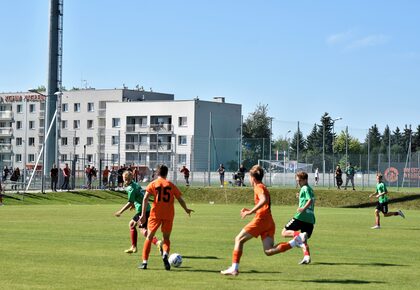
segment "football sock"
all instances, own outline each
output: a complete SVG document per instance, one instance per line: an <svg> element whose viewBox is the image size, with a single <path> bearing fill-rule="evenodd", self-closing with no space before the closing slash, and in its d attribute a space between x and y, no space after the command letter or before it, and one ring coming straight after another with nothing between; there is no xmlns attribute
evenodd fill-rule
<svg viewBox="0 0 420 290"><path fill-rule="evenodd" d="M130 228L130 234L132 247L137 247L137 238L138 236L136 228Z"/></svg>
<svg viewBox="0 0 420 290"><path fill-rule="evenodd" d="M300 233L299 231L294 231L293 236L294 237L298 236Z"/></svg>
<svg viewBox="0 0 420 290"><path fill-rule="evenodd" d="M279 243L281 244L277 245L277 249L278 248L280 252L284 252L290 250L292 247L290 243L290 242L288 243ZM292 241L294 242L293 239Z"/></svg>
<svg viewBox="0 0 420 290"><path fill-rule="evenodd" d="M242 251L238 250L234 250L233 252L232 259L232 265L236 263L237 264L239 264L242 254Z"/></svg>
<svg viewBox="0 0 420 290"><path fill-rule="evenodd" d="M310 256L310 252L308 244L305 244L304 248L303 249L305 257L306 256Z"/></svg>
<svg viewBox="0 0 420 290"><path fill-rule="evenodd" d="M148 260L151 248L151 246L152 242L148 239L145 239L144 245L143 248L142 256L143 260Z"/></svg>

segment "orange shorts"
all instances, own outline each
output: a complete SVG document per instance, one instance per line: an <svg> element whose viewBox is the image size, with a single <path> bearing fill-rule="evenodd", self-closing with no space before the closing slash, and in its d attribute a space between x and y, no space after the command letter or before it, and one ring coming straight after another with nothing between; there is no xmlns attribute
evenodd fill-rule
<svg viewBox="0 0 420 290"><path fill-rule="evenodd" d="M244 227L244 230L251 235L256 238L260 235L263 241L266 237L270 237L274 239L275 231L275 224L272 218L270 219L258 219L256 220L254 219Z"/></svg>
<svg viewBox="0 0 420 290"><path fill-rule="evenodd" d="M149 232L156 232L159 227L161 227L161 232L166 233L170 233L172 230L173 223L173 219L170 220L166 219L161 219L154 217L149 217L148 224L148 226L147 227Z"/></svg>

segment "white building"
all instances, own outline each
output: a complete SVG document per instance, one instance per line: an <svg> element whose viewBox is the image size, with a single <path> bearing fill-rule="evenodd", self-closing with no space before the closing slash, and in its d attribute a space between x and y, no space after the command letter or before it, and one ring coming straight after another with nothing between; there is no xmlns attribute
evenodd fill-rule
<svg viewBox="0 0 420 290"><path fill-rule="evenodd" d="M175 166L185 164L194 170L204 170L222 163L239 161L241 114L241 105L225 103L223 98L216 98L212 101L192 100L174 100L174 95L151 92L141 90L113 89L105 90L85 89L81 90L64 91L60 103L59 126L59 145L60 163L68 162L76 158L84 164L91 164L99 168L99 160L106 160L106 164L121 165L126 163L154 167L157 162ZM44 135L45 98L41 95L30 93L1 93L0 98L0 166L6 165L23 168L25 163L28 168L32 168L40 153Z"/></svg>

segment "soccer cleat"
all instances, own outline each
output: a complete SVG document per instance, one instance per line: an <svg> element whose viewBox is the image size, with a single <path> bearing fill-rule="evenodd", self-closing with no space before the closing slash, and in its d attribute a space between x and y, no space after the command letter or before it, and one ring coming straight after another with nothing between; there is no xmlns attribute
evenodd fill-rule
<svg viewBox="0 0 420 290"><path fill-rule="evenodd" d="M138 266L138 269L146 270L147 268L147 263L142 263L142 264Z"/></svg>
<svg viewBox="0 0 420 290"><path fill-rule="evenodd" d="M161 257L163 256L163 253L162 242L163 241L159 240L158 241L156 244L156 245Z"/></svg>
<svg viewBox="0 0 420 290"><path fill-rule="evenodd" d="M168 259L168 255L164 255L163 257L163 261L165 269L166 270L168 270L169 271L171 267L169 262Z"/></svg>
<svg viewBox="0 0 420 290"><path fill-rule="evenodd" d="M378 225L374 225L376 226L371 227L371 229L380 229L380 226Z"/></svg>
<svg viewBox="0 0 420 290"><path fill-rule="evenodd" d="M310 256L307 255L306 254L299 264L302 265L308 264L312 261L311 260Z"/></svg>
<svg viewBox="0 0 420 290"><path fill-rule="evenodd" d="M235 268L231 267L225 270L220 272L223 275L228 275L235 276L239 275L239 271L234 269Z"/></svg>
<svg viewBox="0 0 420 290"><path fill-rule="evenodd" d="M129 254L136 253L137 252L137 248L135 247L131 247L131 248L124 251L125 253Z"/></svg>
<svg viewBox="0 0 420 290"><path fill-rule="evenodd" d="M402 218L406 218L405 217L404 213L400 210L398 210L398 215L402 217Z"/></svg>

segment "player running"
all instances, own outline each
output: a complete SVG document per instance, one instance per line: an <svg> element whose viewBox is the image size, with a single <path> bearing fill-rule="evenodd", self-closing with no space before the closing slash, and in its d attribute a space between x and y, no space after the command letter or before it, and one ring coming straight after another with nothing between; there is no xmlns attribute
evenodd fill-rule
<svg viewBox="0 0 420 290"><path fill-rule="evenodd" d="M376 189L375 193L370 194L369 197L370 197L374 196L378 198L378 202L375 211L375 226L371 227L371 229L380 229L380 212L382 212L384 216L385 217L396 216L400 215L402 218L406 218L405 217L404 213L400 210L396 212L388 212L388 198L387 196L388 192L385 184L383 183L382 178L383 178L382 174L378 173L376 177L377 182Z"/></svg>
<svg viewBox="0 0 420 290"><path fill-rule="evenodd" d="M148 234L144 243L142 256L143 260L142 264L138 267L141 269L147 269L149 255L150 253L152 240L158 228L160 227L163 235L162 246L162 257L165 269L170 271L170 265L168 260L170 249L170 236L172 229L175 211L174 210L174 198L176 198L182 207L189 216L193 210L189 209L181 196L182 195L178 188L171 182L166 179L168 172L168 167L164 165L160 165L157 170L158 178L151 182L147 187L143 200L142 212L139 223L145 223L147 216L146 209L148 206L148 200L151 194L154 198L148 222Z"/></svg>
<svg viewBox="0 0 420 290"><path fill-rule="evenodd" d="M312 189L308 184L308 174L305 172L298 172L296 175L296 181L300 187L300 192L297 193L296 196L299 200L299 204L296 212L294 216L285 226L282 231L282 237L294 237L298 236L302 233L306 234L308 239L311 237L313 230L315 222L314 208L315 200L314 193ZM299 246L303 249L304 256L302 260L299 264L309 264L311 261L309 247L306 241Z"/></svg>
<svg viewBox="0 0 420 290"><path fill-rule="evenodd" d="M292 240L287 243L280 243L274 246L275 224L271 214L271 204L269 191L262 182L264 174L263 168L258 165L254 165L249 172L249 180L254 189L254 199L255 205L251 210L244 208L240 212L242 219L249 215L255 214L255 215L251 222L246 225L235 238L235 243L232 258L232 266L220 273L223 275L230 275L235 276L239 274L239 265L243 250L244 243L253 238L260 236L263 244L264 253L268 256L274 255L283 252L287 251L296 246L301 246L306 240L306 234L304 233L295 236Z"/></svg>
<svg viewBox="0 0 420 290"><path fill-rule="evenodd" d="M136 227L142 212L142 205L144 193L140 185L133 181L133 174L129 171L125 171L122 176L125 188L128 195L128 202L118 211L114 215L119 218L125 210L135 208L136 213L130 221L129 224L130 233L131 241L131 247L124 252L129 254L137 252L137 241L138 235ZM147 205L146 209L146 222L139 225L140 230L142 234L146 237L147 233L147 221L150 211L150 205ZM151 242L156 245L158 241L154 236Z"/></svg>

